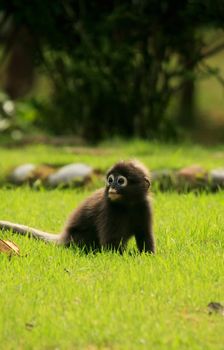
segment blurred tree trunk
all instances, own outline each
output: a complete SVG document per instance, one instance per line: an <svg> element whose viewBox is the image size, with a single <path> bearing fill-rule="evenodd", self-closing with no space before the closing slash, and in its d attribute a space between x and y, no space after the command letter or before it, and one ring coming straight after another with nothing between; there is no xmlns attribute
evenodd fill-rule
<svg viewBox="0 0 224 350"><path fill-rule="evenodd" d="M14 26L11 30L7 38L6 48L5 57L6 55L5 63L2 74L3 76L3 83L2 81L3 88L7 93L11 99L16 99L24 96L29 92L32 87L34 79L34 61L33 57L34 51L34 40L29 31L25 26L18 27Z"/></svg>
<svg viewBox="0 0 224 350"><path fill-rule="evenodd" d="M195 88L195 68L197 63L198 53L200 51L200 47L196 41L195 36L195 32L193 28L190 32L191 32L191 36L192 40L189 42L187 41L184 47L182 52L181 63L183 71L181 82L180 87L181 85L180 95L178 117L178 121L180 126L186 129L191 129L195 126L196 122L196 111Z"/></svg>

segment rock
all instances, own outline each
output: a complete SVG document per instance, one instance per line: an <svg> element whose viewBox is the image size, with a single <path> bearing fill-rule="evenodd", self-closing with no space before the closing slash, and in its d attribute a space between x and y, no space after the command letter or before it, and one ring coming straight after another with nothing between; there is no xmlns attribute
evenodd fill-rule
<svg viewBox="0 0 224 350"><path fill-rule="evenodd" d="M190 166L182 169L178 172L178 176L190 180L195 180L196 178L200 178L205 176L207 173L201 166L197 165L192 165Z"/></svg>
<svg viewBox="0 0 224 350"><path fill-rule="evenodd" d="M189 189L198 188L202 188L208 186L208 173L205 169L198 165L191 165L191 166L184 168L177 172L177 177L176 175L177 182L177 186L182 188Z"/></svg>
<svg viewBox="0 0 224 350"><path fill-rule="evenodd" d="M223 317L224 315L224 307L221 303L217 302L211 302L207 305L209 312L209 314L216 313L218 313L222 315Z"/></svg>
<svg viewBox="0 0 224 350"><path fill-rule="evenodd" d="M36 167L34 171L32 173L32 178L33 182L39 179L42 181L46 180L50 175L54 174L57 170L56 168L52 166L46 165L43 164Z"/></svg>
<svg viewBox="0 0 224 350"><path fill-rule="evenodd" d="M77 164L70 164L65 166L61 168L53 174L52 174L48 177L48 181L47 181L49 185L55 187L61 185L69 185L73 183L74 184L80 185L85 183L86 179L87 179L92 175L93 171L93 169L89 166L85 164L79 163L75 163Z"/></svg>
<svg viewBox="0 0 224 350"><path fill-rule="evenodd" d="M215 169L211 171L209 175L210 181L213 188L215 188L224 187L224 169Z"/></svg>
<svg viewBox="0 0 224 350"><path fill-rule="evenodd" d="M37 166L31 175L30 182L35 189L39 189L40 188L44 185L47 185L48 181L48 177L52 174L56 172L57 169L55 167L43 164L38 166Z"/></svg>
<svg viewBox="0 0 224 350"><path fill-rule="evenodd" d="M9 176L9 180L14 183L17 184L22 184L28 181L32 175L32 174L36 167L34 164L24 164L20 166L19 166L13 170L11 174Z"/></svg>
<svg viewBox="0 0 224 350"><path fill-rule="evenodd" d="M174 172L171 170L167 169L163 169L161 170L153 171L151 174L152 179L152 183L154 187L162 191L171 190L169 189L173 188L174 178Z"/></svg>

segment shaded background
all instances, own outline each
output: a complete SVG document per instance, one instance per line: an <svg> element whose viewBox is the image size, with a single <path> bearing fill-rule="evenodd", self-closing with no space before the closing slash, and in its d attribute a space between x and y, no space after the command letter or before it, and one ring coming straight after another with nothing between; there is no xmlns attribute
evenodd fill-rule
<svg viewBox="0 0 224 350"><path fill-rule="evenodd" d="M103 1L98 0L86 1L65 0L47 1L34 0L31 4L24 0L2 1L0 5L0 138L3 143L13 142L18 143L57 139L76 143L85 142L95 143L116 136L127 138L136 137L147 139L182 140L189 137L197 141L211 143L224 141L224 52L224 1L194 0L170 1L143 0Z"/></svg>

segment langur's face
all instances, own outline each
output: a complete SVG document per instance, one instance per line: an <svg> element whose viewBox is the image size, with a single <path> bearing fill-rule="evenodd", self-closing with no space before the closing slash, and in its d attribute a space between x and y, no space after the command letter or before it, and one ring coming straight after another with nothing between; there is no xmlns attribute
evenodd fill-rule
<svg viewBox="0 0 224 350"><path fill-rule="evenodd" d="M149 179L143 171L139 168L134 166L131 162L129 163L120 162L111 169L109 171L106 178L106 193L109 200L114 202L121 201L126 201L128 205L128 203L132 203L136 201L143 200L147 193L148 189L150 185Z"/></svg>

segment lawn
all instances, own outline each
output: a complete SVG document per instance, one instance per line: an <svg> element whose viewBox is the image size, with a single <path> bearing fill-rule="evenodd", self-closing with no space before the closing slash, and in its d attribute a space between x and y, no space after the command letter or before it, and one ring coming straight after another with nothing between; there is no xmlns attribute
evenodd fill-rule
<svg viewBox="0 0 224 350"><path fill-rule="evenodd" d="M21 148L16 147L11 149L0 147L0 176L5 173L11 168L24 163L33 163L37 164L44 163L49 163L58 165L62 165L73 162L84 162L102 170L106 170L111 165L118 160L123 159L137 158L145 163L152 170L157 169L178 168L194 164L198 164L203 166L207 169L224 166L224 145L220 145L204 147L200 145L187 143L179 144L152 142L147 142L136 139L128 142L123 142L119 140L113 140L105 142L94 148L90 147L53 147L42 145L37 145Z"/></svg>
<svg viewBox="0 0 224 350"><path fill-rule="evenodd" d="M155 256L137 254L134 241L130 242L127 252L122 256L111 252L85 255L81 251L52 246L8 233L0 235L12 239L21 248L21 256L9 259L4 255L0 255L1 272L0 277L0 348L5 349L159 349L223 349L224 337L223 327L224 317L219 314L208 315L207 304L212 301L223 302L224 278L224 237L223 233L224 221L223 212L224 208L223 193L196 195L192 193L181 195L174 193L157 193L153 195L154 217L157 252ZM224 163L224 148L204 149L198 146L146 144L137 141L132 144L115 145L114 149L105 144L103 149L89 150L56 149L37 146L23 150L0 150L1 159L4 163L4 169L22 161L65 163L72 161L84 161L104 170L118 158L136 156L154 168L178 167L198 162L208 168L220 166ZM91 191L85 190L47 190L34 191L25 186L17 189L0 189L0 218L15 221L54 232L59 232L67 216Z"/></svg>

